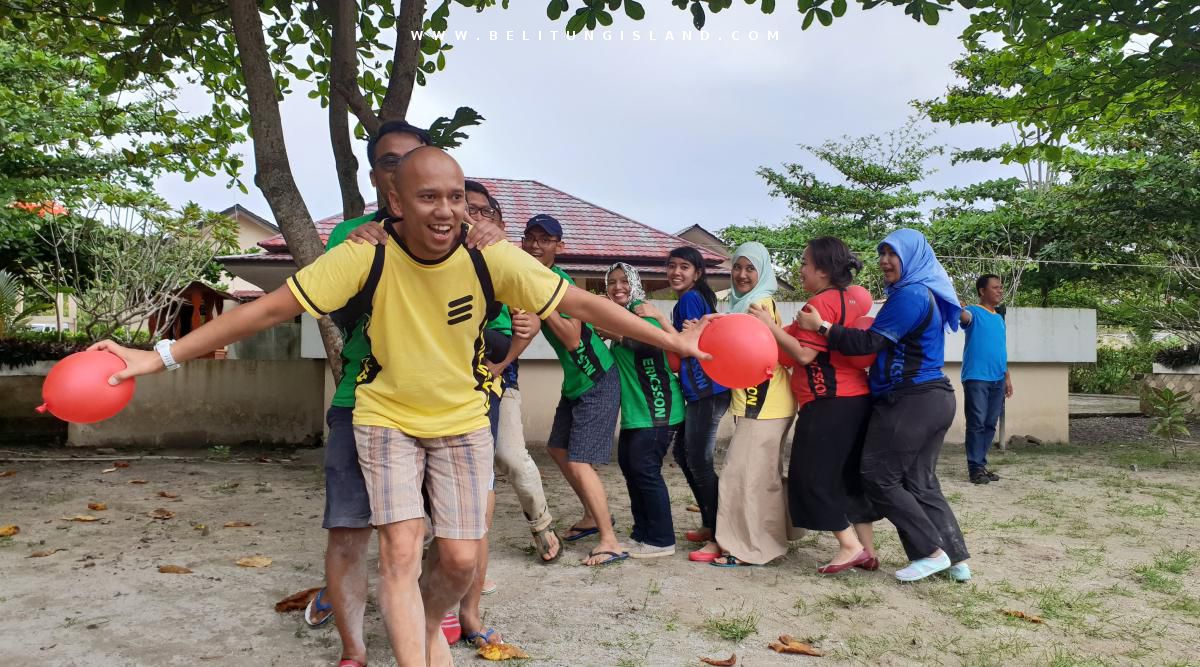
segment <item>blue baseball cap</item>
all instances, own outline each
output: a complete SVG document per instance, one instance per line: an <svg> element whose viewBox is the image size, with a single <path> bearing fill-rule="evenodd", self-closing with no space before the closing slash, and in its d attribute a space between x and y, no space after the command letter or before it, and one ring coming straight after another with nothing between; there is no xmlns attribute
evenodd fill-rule
<svg viewBox="0 0 1200 667"><path fill-rule="evenodd" d="M540 228L548 235L559 239L563 239L563 230L558 220L547 214L538 214L529 219L525 229L526 233L531 229L536 228Z"/></svg>

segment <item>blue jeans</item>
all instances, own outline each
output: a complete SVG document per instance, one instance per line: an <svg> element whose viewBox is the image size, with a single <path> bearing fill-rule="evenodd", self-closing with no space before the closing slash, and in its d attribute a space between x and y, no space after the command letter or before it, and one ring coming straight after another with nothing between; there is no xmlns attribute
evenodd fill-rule
<svg viewBox="0 0 1200 667"><path fill-rule="evenodd" d="M965 446L969 472L973 473L987 466L987 453L991 446L1005 398L1005 380L991 381L981 381L969 380L963 382L965 402L966 432L966 441Z"/></svg>
<svg viewBox="0 0 1200 667"><path fill-rule="evenodd" d="M724 392L695 401L688 402L685 411L685 421L674 446L674 458L682 470L700 508L703 527L715 530L718 499L718 478L714 465L715 446L718 427L731 402L731 391Z"/></svg>
<svg viewBox="0 0 1200 667"><path fill-rule="evenodd" d="M675 541L669 493L661 472L663 460L678 428L674 425L638 429L623 429L620 433L618 444L618 462L626 481L634 523L631 535L632 539L656 547L674 546Z"/></svg>

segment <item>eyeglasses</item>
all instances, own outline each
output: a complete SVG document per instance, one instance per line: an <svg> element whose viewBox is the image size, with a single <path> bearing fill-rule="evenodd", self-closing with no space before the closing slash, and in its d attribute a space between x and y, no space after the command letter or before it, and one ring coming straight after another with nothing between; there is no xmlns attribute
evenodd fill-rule
<svg viewBox="0 0 1200 667"><path fill-rule="evenodd" d="M472 205L468 205L467 210L469 216L474 216L479 215L490 220L495 218L499 212L495 209L490 207L479 207Z"/></svg>
<svg viewBox="0 0 1200 667"><path fill-rule="evenodd" d="M530 245L534 245L540 247L549 247L559 242L561 239L553 237L536 237L527 235L523 237L523 242Z"/></svg>
<svg viewBox="0 0 1200 667"><path fill-rule="evenodd" d="M400 165L404 158L400 156L392 154L388 154L378 159L375 163L375 167L385 172L390 172Z"/></svg>

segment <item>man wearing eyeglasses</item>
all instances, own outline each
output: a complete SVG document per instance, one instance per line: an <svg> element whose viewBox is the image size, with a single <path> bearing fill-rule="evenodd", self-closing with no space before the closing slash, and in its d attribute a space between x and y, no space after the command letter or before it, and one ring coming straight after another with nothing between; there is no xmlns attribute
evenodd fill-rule
<svg viewBox="0 0 1200 667"><path fill-rule="evenodd" d="M584 516L569 529L564 539L571 542L598 534L599 544L582 563L591 567L625 560L629 557L617 541L604 487L594 465L609 464L620 404L620 382L611 353L590 324L554 311L545 318L541 331L556 353L564 372L561 401L557 407L547 445L550 454L584 506ZM540 214L528 220L522 242L524 250L572 286L575 282L556 263L556 258L563 245L563 230L559 221L550 215Z"/></svg>

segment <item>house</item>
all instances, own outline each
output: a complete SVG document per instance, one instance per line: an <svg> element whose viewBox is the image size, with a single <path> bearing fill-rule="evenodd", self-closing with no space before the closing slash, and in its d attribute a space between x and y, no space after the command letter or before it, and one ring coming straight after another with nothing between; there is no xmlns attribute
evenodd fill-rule
<svg viewBox="0 0 1200 667"><path fill-rule="evenodd" d="M238 203L220 212L235 219L238 227L237 236L237 246L245 253L257 249L260 242L278 235L280 231L277 225L245 208ZM261 288L255 284L235 275L224 276L222 281L228 285L230 293L237 298L255 297L262 294Z"/></svg>
<svg viewBox="0 0 1200 667"><path fill-rule="evenodd" d="M626 261L640 271L647 293L667 289L665 266L669 250L682 245L695 245L677 236L663 232L537 181L490 178L477 178L499 202L503 211L509 240L519 243L525 221L538 213L547 213L558 219L564 227L564 249L559 256L559 266L569 273L581 288L596 292L603 291L604 272L614 261ZM282 235L276 234L257 243L266 252L218 258L231 274L266 291L279 287L296 268ZM730 285L726 256L697 245L705 258L712 286L719 291ZM314 222L323 241L343 217L335 215ZM373 202L365 208L368 213L377 209Z"/></svg>

